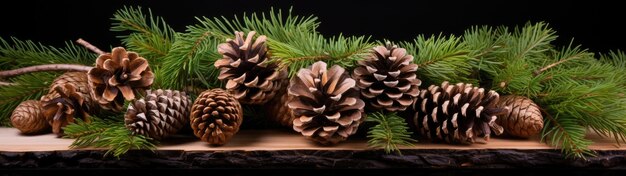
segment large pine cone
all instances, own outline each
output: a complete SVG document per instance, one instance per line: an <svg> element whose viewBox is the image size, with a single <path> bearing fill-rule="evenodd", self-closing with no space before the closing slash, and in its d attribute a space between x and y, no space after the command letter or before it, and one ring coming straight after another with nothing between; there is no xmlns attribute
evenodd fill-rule
<svg viewBox="0 0 626 176"><path fill-rule="evenodd" d="M89 86L87 72L66 72L58 77L51 83L51 88L46 96L42 96L41 101L48 101L52 99L60 97L60 94L55 91L52 87L62 86L67 83L72 83L75 87L77 92L82 94L83 100L86 104L84 111L85 111L91 114L97 114L99 110L99 106L96 101L93 100L91 96L91 90Z"/></svg>
<svg viewBox="0 0 626 176"><path fill-rule="evenodd" d="M221 89L211 89L213 90L208 90L201 93L193 104L191 109L190 122L195 135L203 141L207 142L212 145L223 145L227 143L233 135L237 133L243 120L243 111L241 105L232 95Z"/></svg>
<svg viewBox="0 0 626 176"><path fill-rule="evenodd" d="M543 126L543 118L538 106L530 99L526 97L520 96L510 95L506 95L501 97L496 107L508 107L511 109L509 113L503 114L498 116L496 123L500 124L504 129L504 133L509 135L518 137L527 138L537 134L542 130Z"/></svg>
<svg viewBox="0 0 626 176"><path fill-rule="evenodd" d="M417 65L413 63L413 56L407 54L405 49L388 44L387 46L380 46L374 47L373 52L363 60L358 61L358 67L354 69L354 74L353 76L357 83L356 85L361 89L361 94L366 102L375 110L384 109L390 111L403 111L412 104L418 94L421 81L416 76Z"/></svg>
<svg viewBox="0 0 626 176"><path fill-rule="evenodd" d="M283 69L279 70L277 63L269 63L266 42L266 37L262 35L252 42L255 31L250 31L244 41L243 32L235 32L236 37L234 40L228 39L226 43L218 44L218 52L223 55L222 59L217 60L213 65L221 70L218 80L227 80L226 89L236 97L241 103L248 104L263 104L273 98L277 91L281 88L282 82L287 82L287 71Z"/></svg>
<svg viewBox="0 0 626 176"><path fill-rule="evenodd" d="M132 100L136 97L134 91L142 91L148 88L153 83L154 75L149 66L148 61L134 52L127 52L123 47L117 47L112 49L112 53L103 54L98 57L96 61L96 66L88 72L88 78L92 91L91 90L92 96L100 104L103 109L111 110L116 112L121 111L124 103L124 99L128 100Z"/></svg>
<svg viewBox="0 0 626 176"><path fill-rule="evenodd" d="M358 127L365 118L364 108L365 104L360 98L358 89L355 85L355 81L351 78L342 67L335 65L327 70L327 64L321 61L318 61L308 68L302 69L298 72L297 77L292 78L288 91L289 95L294 97L288 104L295 118L293 121L293 129L308 138L323 144L334 144L347 139L351 135L356 133Z"/></svg>
<svg viewBox="0 0 626 176"><path fill-rule="evenodd" d="M438 86L432 85L426 90L421 90L418 99L414 103L413 107L416 112L413 118L413 123L420 133L436 141L444 141L450 143L455 143L470 144L475 142L475 137L483 137L484 142L488 141L492 129L496 135L502 134L503 130L496 122L496 116L508 112L508 108L500 108L496 107L499 97L498 93L492 90L487 92L482 88L474 87L471 84L459 83L453 86L445 82Z"/></svg>
<svg viewBox="0 0 626 176"><path fill-rule="evenodd" d="M188 123L188 119L191 106L191 101L185 92L158 89L154 91L147 90L144 98L138 100L134 100L128 107L125 117L125 123L127 128L135 134L138 134L158 140L178 132L184 125Z"/></svg>
<svg viewBox="0 0 626 176"><path fill-rule="evenodd" d="M50 126L43 115L42 110L42 106L40 101L32 100L28 100L19 104L14 110L11 116L11 122L13 126L19 130L24 134L36 134L48 131L50 128Z"/></svg>
<svg viewBox="0 0 626 176"><path fill-rule="evenodd" d="M88 122L89 118L88 114L83 110L87 108L84 99L84 94L77 92L76 86L71 83L67 83L62 85L57 85L52 88L55 93L59 94L59 97L50 99L48 100L42 101L43 111L44 116L52 127L53 133L57 134L58 136L62 136L63 132L62 128L66 126L70 123L74 123L76 118L81 119Z"/></svg>

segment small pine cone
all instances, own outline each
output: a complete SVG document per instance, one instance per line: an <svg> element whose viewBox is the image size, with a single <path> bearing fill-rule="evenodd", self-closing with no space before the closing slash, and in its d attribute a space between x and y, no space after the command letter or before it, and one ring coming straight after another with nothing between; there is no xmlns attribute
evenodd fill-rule
<svg viewBox="0 0 626 176"><path fill-rule="evenodd" d="M54 93L60 94L60 96L46 101L42 101L43 111L44 116L48 122L52 127L53 133L57 134L58 136L62 136L63 132L62 128L66 126L70 123L74 123L76 118L89 122L89 118L88 114L84 110L86 105L83 97L84 95L78 92L75 86L71 83L67 83L62 85L56 85L53 89Z"/></svg>
<svg viewBox="0 0 626 176"><path fill-rule="evenodd" d="M497 136L503 132L503 128L496 123L497 115L508 113L508 108L499 108L495 106L500 96L494 90L486 92L483 88L473 87L471 84L459 83L453 86L445 82L438 86L432 85L426 90L421 90L417 100L414 103L413 108L416 112L413 118L413 123L420 133L436 141L444 141L450 143L455 143L470 144L475 142L475 137L483 137L484 142L488 141L492 129Z"/></svg>
<svg viewBox="0 0 626 176"><path fill-rule="evenodd" d="M413 56L406 53L406 49L388 44L387 46L378 46L373 48L373 52L363 60L358 61L358 67L354 69L353 77L357 83L356 85L360 88L362 97L364 97L364 101L375 110L384 109L390 111L404 111L412 104L418 94L421 81L416 76L417 65L413 63Z"/></svg>
<svg viewBox="0 0 626 176"><path fill-rule="evenodd" d="M85 111L91 114L97 114L100 108L96 101L91 98L91 90L89 86L87 72L66 72L55 79L50 86L51 88L48 93L44 96L42 96L41 101L48 101L52 99L60 97L60 94L55 91L52 88L58 86L62 86L67 83L71 83L75 86L78 93L81 93L86 105Z"/></svg>
<svg viewBox="0 0 626 176"><path fill-rule="evenodd" d="M498 116L496 122L504 128L504 133L509 135L518 137L527 138L537 134L542 130L543 126L543 118L538 106L530 99L526 97L521 96L509 95L505 95L507 96L502 96L496 106L499 107L508 107L511 109L509 113L503 114Z"/></svg>
<svg viewBox="0 0 626 176"><path fill-rule="evenodd" d="M184 125L188 123L188 119L191 106L191 101L185 92L158 89L154 91L148 89L144 98L138 100L134 100L128 107L125 117L125 123L127 128L135 134L138 134L158 140L178 132Z"/></svg>
<svg viewBox="0 0 626 176"><path fill-rule="evenodd" d="M289 95L286 91L286 86L285 89L280 91L275 98L270 101L264 105L264 110L266 110L267 118L269 118L271 121L276 122L281 125L287 127L292 127L293 123L294 117L287 104L293 97Z"/></svg>
<svg viewBox="0 0 626 176"><path fill-rule="evenodd" d="M364 108L365 104L360 98L358 89L355 85L355 82L342 67L335 65L328 69L326 63L319 61L308 68L301 69L298 73L291 81L288 90L289 95L294 97L289 101L288 105L295 117L293 121L293 129L308 138L322 144L335 144L346 139L357 131L359 125L365 118Z"/></svg>
<svg viewBox="0 0 626 176"><path fill-rule="evenodd" d="M138 91L140 92L150 87L154 79L154 75L149 66L148 61L134 52L127 52L123 47L113 48L112 53L103 54L98 57L96 61L96 66L88 72L88 78L92 96L100 105L103 109L110 110L117 112L121 111L124 104L124 100L132 100L136 97L134 91Z"/></svg>
<svg viewBox="0 0 626 176"><path fill-rule="evenodd" d="M241 106L234 96L221 89L213 89L202 92L195 101L192 106L190 118L190 123L195 135L203 141L207 142L212 145L224 145L237 133L243 120L243 111Z"/></svg>
<svg viewBox="0 0 626 176"><path fill-rule="evenodd" d="M32 100L28 100L19 104L14 110L11 116L11 122L13 126L19 130L24 134L36 134L46 132L50 129L50 126L43 115L42 110L42 106L40 101Z"/></svg>
<svg viewBox="0 0 626 176"><path fill-rule="evenodd" d="M269 63L266 41L266 38L263 34L253 41L254 31L250 31L244 40L244 32L235 32L236 37L234 40L228 39L226 43L218 44L218 52L223 55L222 59L217 60L214 64L215 67L221 70L218 79L221 80L227 80L226 89L238 99L241 103L248 104L264 104L273 98L278 90L281 88L282 82L288 82L287 75L287 71L283 69L279 70L277 63Z"/></svg>

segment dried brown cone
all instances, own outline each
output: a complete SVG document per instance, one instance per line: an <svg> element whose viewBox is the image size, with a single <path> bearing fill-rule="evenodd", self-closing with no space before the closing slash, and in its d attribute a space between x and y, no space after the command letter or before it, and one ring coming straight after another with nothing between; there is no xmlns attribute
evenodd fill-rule
<svg viewBox="0 0 626 176"><path fill-rule="evenodd" d="M263 34L253 41L255 31L250 31L245 39L243 32L235 32L235 40L228 39L226 43L218 44L218 52L223 55L222 59L217 60L214 64L215 67L221 70L218 79L221 80L227 80L226 89L242 103L247 104L264 104L273 98L278 90L281 88L282 82L288 82L287 75L287 71L283 69L278 69L277 63L270 63L267 51L266 38Z"/></svg>
<svg viewBox="0 0 626 176"><path fill-rule="evenodd" d="M241 105L234 96L222 89L213 89L202 92L195 101L192 106L190 118L190 123L195 135L203 141L207 142L212 145L224 145L237 133L243 120L243 111Z"/></svg>
<svg viewBox="0 0 626 176"><path fill-rule="evenodd" d="M135 97L135 91L141 92L148 88L153 83L154 75L149 66L148 61L134 52L127 52L123 47L116 47L109 53L103 54L98 57L96 61L96 66L88 72L88 77L92 97L100 104L103 109L111 110L117 112L121 111L123 105L125 100L133 100Z"/></svg>
<svg viewBox="0 0 626 176"><path fill-rule="evenodd" d="M417 100L412 107L416 112L412 120L413 124L421 134L426 136L436 141L444 141L448 143L472 144L481 136L483 140L478 142L488 142L492 130L497 135L501 134L504 130L496 123L497 115L508 113L508 108L500 108L496 106L499 96L494 90L486 92L483 88L474 87L470 84L460 83L453 85L445 82L438 86L432 85L427 89L421 90Z"/></svg>
<svg viewBox="0 0 626 176"><path fill-rule="evenodd" d="M84 100L86 105L85 111L91 114L96 114L100 108L97 102L92 99L91 94L91 90L89 86L87 72L66 72L58 77L52 82L51 87L47 95L42 96L41 101L48 101L52 99L60 97L60 94L55 91L51 88L58 86L62 86L67 83L71 83L76 87L76 91L82 94Z"/></svg>
<svg viewBox="0 0 626 176"><path fill-rule="evenodd" d="M14 110L11 116L11 125L21 131L21 133L26 134L37 134L41 133L46 132L50 129L50 126L43 115L42 110L42 106L40 101L32 100L28 100L19 104Z"/></svg>
<svg viewBox="0 0 626 176"><path fill-rule="evenodd" d="M191 101L185 92L157 89L159 90L147 90L145 97L134 101L130 104L124 117L126 127L135 134L143 135L152 139L159 140L176 133L185 125L188 124L189 116L191 105Z"/></svg>
<svg viewBox="0 0 626 176"><path fill-rule="evenodd" d="M86 105L83 97L84 95L78 92L75 86L71 83L67 83L62 85L57 85L52 88L54 92L59 94L61 96L54 98L48 100L42 101L43 111L44 116L48 122L52 127L52 131L59 136L62 136L63 132L62 128L66 126L70 123L74 123L76 119L80 119L89 122L89 118L88 114L84 110Z"/></svg>
<svg viewBox="0 0 626 176"><path fill-rule="evenodd" d="M328 69L326 62L318 61L310 67L299 70L297 76L292 79L288 91L289 95L294 97L287 103L295 117L293 121L293 129L306 137L322 144L335 144L346 139L357 131L358 126L364 121L365 117L363 110L365 103L360 99L358 89L355 85L355 82L342 67L335 65Z"/></svg>
<svg viewBox="0 0 626 176"><path fill-rule="evenodd" d="M496 106L499 107L508 107L511 109L509 113L503 114L498 116L496 123L500 124L504 129L504 133L512 136L526 138L530 137L537 134L542 130L543 126L543 117L539 108L532 100L526 97L521 96L509 95L505 95L507 96L502 96Z"/></svg>
<svg viewBox="0 0 626 176"><path fill-rule="evenodd" d="M418 94L421 81L416 76L417 65L413 63L413 56L408 54L404 48L398 48L397 46L388 44L387 46L380 46L374 47L372 53L363 60L358 61L358 67L354 69L353 77L356 81L356 85L360 88L361 94L365 101L373 110L402 111L406 110L413 102Z"/></svg>
<svg viewBox="0 0 626 176"><path fill-rule="evenodd" d="M292 128L293 124L294 117L288 106L288 103L293 97L287 93L288 82L285 82L284 87L280 89L274 98L263 106L266 113L268 119L281 125L282 126L288 127Z"/></svg>

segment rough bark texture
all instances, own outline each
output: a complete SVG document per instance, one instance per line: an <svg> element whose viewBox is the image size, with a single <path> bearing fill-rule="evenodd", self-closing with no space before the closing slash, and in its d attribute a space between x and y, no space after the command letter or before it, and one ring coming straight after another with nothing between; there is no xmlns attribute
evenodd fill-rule
<svg viewBox="0 0 626 176"><path fill-rule="evenodd" d="M626 151L622 150L604 151L598 151L598 155L594 157L589 157L585 160L577 159L566 159L556 150L520 150L504 149L482 150L439 150L402 150L403 155L388 155L379 150L365 150L361 151L345 150L322 151L316 150L244 151L175 151L161 150L153 152L147 151L132 151L118 159L111 157L103 157L104 151L98 150L78 150L35 152L0 152L0 169L13 169L36 168L42 169L67 168L152 168L165 169L169 168L184 169L216 168L220 169L233 168L336 168L346 169L373 168L445 169L452 168L461 169L512 168L553 169L582 168L588 169L595 168L626 169Z"/></svg>

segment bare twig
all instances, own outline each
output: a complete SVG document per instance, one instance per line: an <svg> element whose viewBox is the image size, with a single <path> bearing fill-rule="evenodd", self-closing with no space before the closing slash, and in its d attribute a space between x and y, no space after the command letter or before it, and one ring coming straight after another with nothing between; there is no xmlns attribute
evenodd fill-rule
<svg viewBox="0 0 626 176"><path fill-rule="evenodd" d="M79 38L76 42L81 45L95 53L100 55L105 54L107 53L105 52L104 52L95 46L86 41L81 38Z"/></svg>
<svg viewBox="0 0 626 176"><path fill-rule="evenodd" d="M0 71L0 78L17 76L20 75L28 73L36 72L53 71L81 71L86 72L92 69L94 67L81 65L71 64L47 64L45 65L39 65L26 67L12 70Z"/></svg>
<svg viewBox="0 0 626 176"><path fill-rule="evenodd" d="M18 84L8 82L4 82L0 81L0 86L13 86Z"/></svg>

